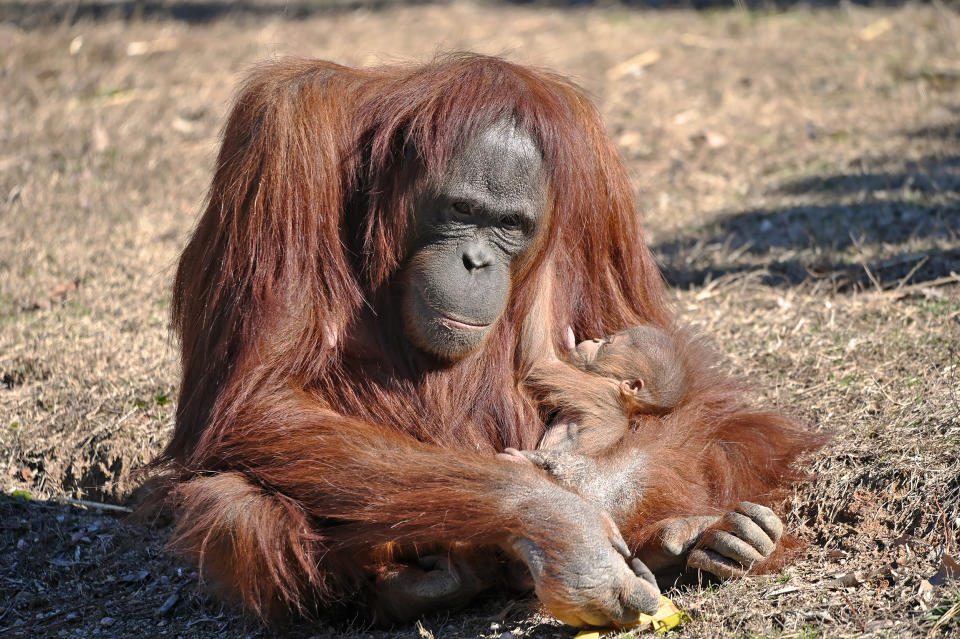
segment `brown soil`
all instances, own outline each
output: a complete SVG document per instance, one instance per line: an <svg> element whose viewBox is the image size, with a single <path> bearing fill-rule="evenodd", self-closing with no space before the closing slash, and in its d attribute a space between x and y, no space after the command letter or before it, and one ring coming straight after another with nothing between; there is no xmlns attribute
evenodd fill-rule
<svg viewBox="0 0 960 639"><path fill-rule="evenodd" d="M728 355L729 368L754 380L758 398L836 434L826 453L808 462L819 478L792 496L788 524L811 544L782 574L669 592L693 617L676 636L952 636L960 629L960 586L932 579L960 530L960 17L939 4L880 10L852 8L774 12L481 7L469 4L332 11L322 3L256 2L210 21L148 3L147 19L113 17L84 3L0 2L0 136L0 585L0 635L25 637L266 636L272 634L202 593L194 570L164 555L165 523L125 524L114 513L57 504L59 496L120 503L142 482L133 472L155 456L170 433L178 370L167 318L172 266L200 207L230 95L243 71L259 58L288 53L317 56L352 65L429 57L438 50L473 49L572 74L595 96L634 179L653 244L673 285L678 313L707 332ZM573 637L574 632L538 615L534 604L493 597L462 613L437 616L392 633L301 624L281 630L291 636Z"/></svg>

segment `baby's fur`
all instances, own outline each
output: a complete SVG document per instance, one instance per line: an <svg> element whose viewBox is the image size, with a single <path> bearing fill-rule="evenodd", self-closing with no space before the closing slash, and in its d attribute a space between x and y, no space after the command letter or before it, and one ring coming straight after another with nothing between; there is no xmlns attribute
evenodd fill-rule
<svg viewBox="0 0 960 639"><path fill-rule="evenodd" d="M524 381L544 407L556 413L552 425L541 440L538 449L559 450L590 454L602 452L617 443L628 430L631 416L641 414L665 414L682 402L689 392L691 386L686 354L689 339L681 335L672 336L651 325L640 325L597 340L583 341L570 351L568 363L553 357L539 361Z"/></svg>

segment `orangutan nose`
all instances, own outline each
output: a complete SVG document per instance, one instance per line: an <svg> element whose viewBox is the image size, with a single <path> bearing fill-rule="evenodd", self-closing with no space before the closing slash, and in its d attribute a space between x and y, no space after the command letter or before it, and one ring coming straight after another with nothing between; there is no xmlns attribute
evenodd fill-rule
<svg viewBox="0 0 960 639"><path fill-rule="evenodd" d="M465 268L472 273L489 266L493 264L494 258L491 251L484 245L477 243L469 244L464 250L463 255L463 263Z"/></svg>

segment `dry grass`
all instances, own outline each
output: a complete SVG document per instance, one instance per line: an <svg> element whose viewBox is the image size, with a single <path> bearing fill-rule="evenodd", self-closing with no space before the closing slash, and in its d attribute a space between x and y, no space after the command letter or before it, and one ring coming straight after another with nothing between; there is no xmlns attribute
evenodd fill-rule
<svg viewBox="0 0 960 639"><path fill-rule="evenodd" d="M783 13L530 9L461 5L327 13L287 21L281 12L201 23L171 19L125 22L107 19L41 27L0 0L0 138L0 487L30 491L32 502L0 496L0 632L16 636L232 636L265 634L197 591L196 576L161 554L164 527L121 526L112 515L54 505L51 497L123 500L139 482L130 473L155 455L169 434L178 371L167 322L170 270L202 200L216 146L216 135L240 72L258 58L285 53L313 55L351 64L427 57L439 50L465 47L571 73L595 96L636 182L652 239L673 283L679 313L706 330L728 355L731 368L755 380L758 396L837 434L825 454L810 462L820 478L795 494L789 524L811 542L809 551L780 575L670 593L695 616L676 636L950 636L960 629L957 617L935 627L960 601L960 585L921 590L960 531L960 286L948 278L960 265L960 16L938 6L883 10L794 11ZM351 632L349 636L570 637L574 633L534 614L529 605L493 599L463 614L434 617L400 633ZM330 629L297 625L289 634L329 636ZM164 615L155 611L176 592L178 602Z"/></svg>

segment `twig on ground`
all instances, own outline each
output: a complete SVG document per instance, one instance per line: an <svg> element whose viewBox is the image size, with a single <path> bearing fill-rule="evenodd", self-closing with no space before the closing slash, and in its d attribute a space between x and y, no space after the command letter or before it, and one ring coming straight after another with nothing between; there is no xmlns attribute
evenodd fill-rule
<svg viewBox="0 0 960 639"><path fill-rule="evenodd" d="M865 261L861 262L862 267L865 271L869 279L875 287L877 292L883 292L883 286L875 276Z"/></svg>
<svg viewBox="0 0 960 639"><path fill-rule="evenodd" d="M861 632L865 632L866 628L865 622L858 611L849 598L846 593L841 590L840 593L843 598L847 604L853 615L855 621L860 628Z"/></svg>
<svg viewBox="0 0 960 639"><path fill-rule="evenodd" d="M117 512L130 513L134 512L131 508L123 506L92 501L75 499L55 496L50 499L51 501L79 507L84 507Z"/></svg>
<svg viewBox="0 0 960 639"><path fill-rule="evenodd" d="M960 283L960 273L952 272L948 275L931 280L916 283L900 288L899 286L891 290L881 290L876 292L877 295L888 297L894 297L898 298L905 297L915 292L930 288L956 283Z"/></svg>
<svg viewBox="0 0 960 639"><path fill-rule="evenodd" d="M910 279L929 259L929 254L917 262L906 275L900 280L894 290L900 290Z"/></svg>

